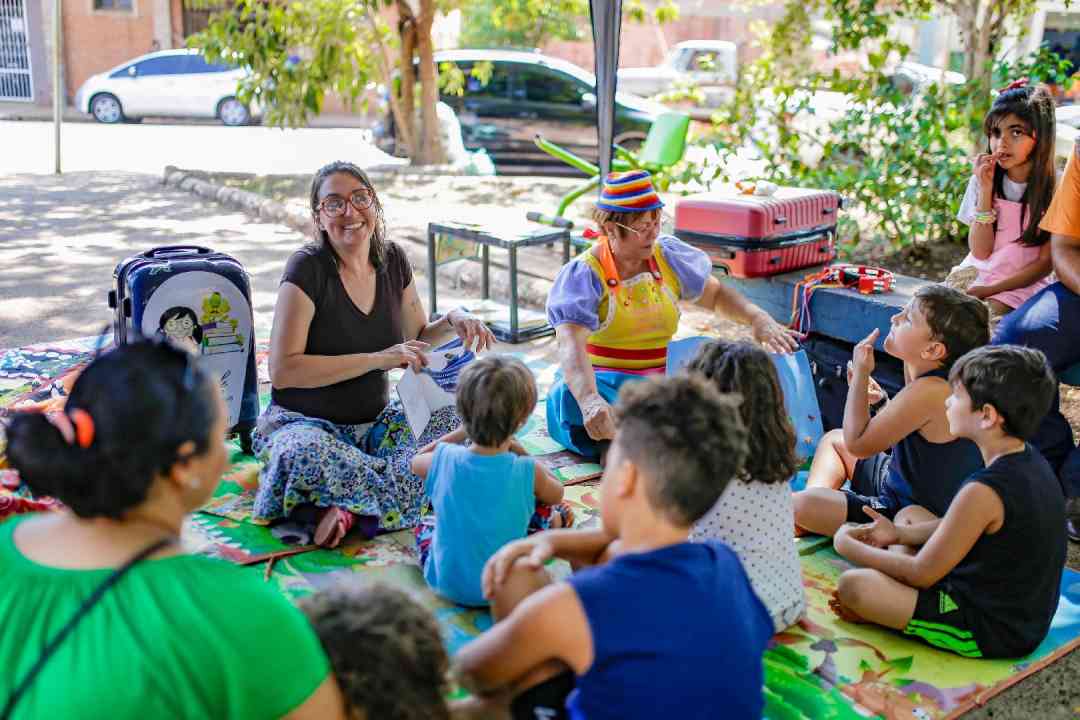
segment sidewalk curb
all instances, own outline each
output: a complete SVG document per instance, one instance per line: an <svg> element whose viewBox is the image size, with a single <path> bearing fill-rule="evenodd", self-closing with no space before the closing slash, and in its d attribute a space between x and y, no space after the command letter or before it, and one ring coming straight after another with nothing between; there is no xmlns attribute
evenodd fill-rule
<svg viewBox="0 0 1080 720"><path fill-rule="evenodd" d="M311 239L315 236L310 211L300 203L284 203L253 192L218 184L205 179L208 175L203 171L182 169L169 165L164 170L162 184L188 192L207 200L240 210L261 220L283 224ZM439 294L457 294L461 291L479 291L481 283L481 265L477 262L462 260L441 265L437 270ZM552 281L525 274L519 269L518 282L518 299L520 304L531 309L544 309ZM427 244L407 237L394 238L406 253L415 274L427 276ZM409 167L400 171L395 168L376 168L371 172L372 180L392 178L405 181L439 175L438 167L420 168ZM495 300L507 301L510 296L509 270L506 265L493 259L491 263L491 295ZM255 176L236 173L227 176L243 179ZM442 306L440 310L444 312L449 308Z"/></svg>

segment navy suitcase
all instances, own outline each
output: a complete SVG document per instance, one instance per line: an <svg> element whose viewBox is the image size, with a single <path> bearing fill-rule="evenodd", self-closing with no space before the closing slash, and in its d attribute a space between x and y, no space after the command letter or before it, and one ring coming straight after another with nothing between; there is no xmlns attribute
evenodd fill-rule
<svg viewBox="0 0 1080 720"><path fill-rule="evenodd" d="M847 377L847 363L851 360L854 344L824 336L812 332L801 344L809 359L823 425L825 431L842 427L848 388ZM891 399L904 385L903 363L896 358L882 351L875 351L875 369L871 375Z"/></svg>
<svg viewBox="0 0 1080 720"><path fill-rule="evenodd" d="M201 365L219 379L228 414L229 433L238 433L244 453L251 454L251 433L259 413L258 385L254 341L254 326L249 279L241 264L231 256L198 246L179 245L160 247L126 258L118 264L114 272L115 288L108 293L109 306L115 310L114 343L119 345L141 337L166 337L199 357Z"/></svg>

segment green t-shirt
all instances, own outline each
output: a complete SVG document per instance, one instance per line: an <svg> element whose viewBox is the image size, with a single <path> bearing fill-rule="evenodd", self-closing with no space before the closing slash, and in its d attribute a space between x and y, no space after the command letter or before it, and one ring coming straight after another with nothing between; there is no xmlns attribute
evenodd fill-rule
<svg viewBox="0 0 1080 720"><path fill-rule="evenodd" d="M331 668L318 640L302 613L254 574L210 558L183 555L143 561L112 587L80 622L46 664L15 709L13 719L48 718L112 719L207 718L253 719L278 718L300 706L324 680ZM14 547L13 531L26 517L0 524L0 699L5 700L38 658L43 647L75 613L82 602L112 571L47 568L26 558Z"/></svg>

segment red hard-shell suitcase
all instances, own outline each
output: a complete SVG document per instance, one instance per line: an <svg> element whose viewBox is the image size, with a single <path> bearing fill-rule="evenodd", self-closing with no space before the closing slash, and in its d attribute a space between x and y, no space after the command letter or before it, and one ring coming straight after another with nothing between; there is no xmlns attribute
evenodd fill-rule
<svg viewBox="0 0 1080 720"><path fill-rule="evenodd" d="M840 195L832 191L779 187L774 194L767 196L746 195L732 189L687 196L678 202L675 209L675 236L705 251L711 258L714 266L733 276L743 278L767 276L829 262L834 258L837 215L842 206Z"/></svg>

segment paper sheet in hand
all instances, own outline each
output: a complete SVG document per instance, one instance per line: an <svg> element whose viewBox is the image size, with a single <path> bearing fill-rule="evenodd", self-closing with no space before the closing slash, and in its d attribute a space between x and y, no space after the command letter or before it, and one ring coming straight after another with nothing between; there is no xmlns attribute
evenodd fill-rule
<svg viewBox="0 0 1080 720"><path fill-rule="evenodd" d="M458 377L462 368L476 357L473 352L464 348L460 338L437 348L428 354L428 366L418 373L407 368L397 386L397 391L413 434L417 439L422 435L434 411L454 404Z"/></svg>

